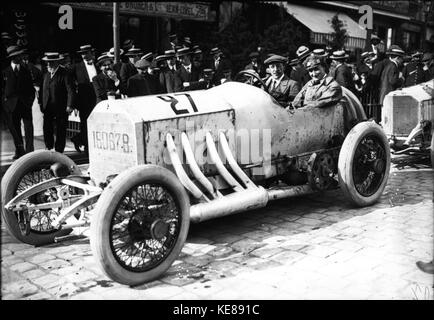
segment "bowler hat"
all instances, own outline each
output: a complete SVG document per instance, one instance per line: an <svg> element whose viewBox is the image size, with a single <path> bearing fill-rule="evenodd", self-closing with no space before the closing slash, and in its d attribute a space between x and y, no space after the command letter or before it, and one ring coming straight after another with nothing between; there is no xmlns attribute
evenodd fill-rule
<svg viewBox="0 0 434 320"><path fill-rule="evenodd" d="M308 47L304 46L301 46L297 49L296 54L299 60L303 60L304 59L308 56L310 55L310 49Z"/></svg>
<svg viewBox="0 0 434 320"><path fill-rule="evenodd" d="M9 46L6 51L7 51L7 58L11 58L18 55L22 54L25 50L17 46Z"/></svg>
<svg viewBox="0 0 434 320"><path fill-rule="evenodd" d="M87 45L80 46L80 50L77 51L77 53L85 53L89 51L93 51L91 50L93 49L91 45L87 44Z"/></svg>
<svg viewBox="0 0 434 320"><path fill-rule="evenodd" d="M149 61L145 59L141 59L139 60L135 63L135 67L138 69L144 70L148 68L151 65Z"/></svg>
<svg viewBox="0 0 434 320"><path fill-rule="evenodd" d="M113 47L107 52L107 56L113 58L115 56L114 47ZM124 54L124 50L122 49L118 49L120 50L119 53L120 56Z"/></svg>
<svg viewBox="0 0 434 320"><path fill-rule="evenodd" d="M389 49L387 50L386 55L393 56L399 56L403 57L405 54L405 52L397 45L391 45Z"/></svg>
<svg viewBox="0 0 434 320"><path fill-rule="evenodd" d="M330 59L335 60L344 60L348 58L349 57L344 50L340 50L338 51L334 51L330 57Z"/></svg>
<svg viewBox="0 0 434 320"><path fill-rule="evenodd" d="M63 59L63 58L59 53L55 52L46 52L44 57L41 59L44 61L59 61Z"/></svg>
<svg viewBox="0 0 434 320"><path fill-rule="evenodd" d="M276 63L285 63L287 62L287 58L284 57L279 55L272 55L264 61L264 64L269 65L267 64Z"/></svg>
<svg viewBox="0 0 434 320"><path fill-rule="evenodd" d="M124 55L129 56L133 56L142 55L143 53L141 49L139 48L133 48L129 49L127 53Z"/></svg>

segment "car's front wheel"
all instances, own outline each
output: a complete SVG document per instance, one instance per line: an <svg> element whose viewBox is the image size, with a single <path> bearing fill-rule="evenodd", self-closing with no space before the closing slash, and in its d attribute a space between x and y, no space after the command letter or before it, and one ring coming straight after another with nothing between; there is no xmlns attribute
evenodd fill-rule
<svg viewBox="0 0 434 320"><path fill-rule="evenodd" d="M175 174L164 168L154 165L141 165L122 172L109 184L102 194L97 203L91 223L91 234L90 241L92 250L97 263L106 275L113 280L126 285L136 285L151 281L162 275L171 265L179 255L186 239L189 227L189 201L187 193Z"/></svg>
<svg viewBox="0 0 434 320"><path fill-rule="evenodd" d="M390 148L385 134L380 126L374 122L361 122L351 129L344 141L339 155L338 166L338 174L340 186L345 196L354 204L358 206L367 206L373 204L380 198L387 183L391 163Z"/></svg>

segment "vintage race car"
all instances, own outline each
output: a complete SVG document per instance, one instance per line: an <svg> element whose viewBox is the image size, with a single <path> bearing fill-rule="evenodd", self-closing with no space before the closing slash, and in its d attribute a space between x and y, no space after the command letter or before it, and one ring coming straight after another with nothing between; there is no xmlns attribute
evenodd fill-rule
<svg viewBox="0 0 434 320"><path fill-rule="evenodd" d="M431 154L431 164L434 165L434 156L432 156L434 149L434 137L433 133L434 129L434 79L430 81L391 92L385 98L382 113L382 125L386 135L388 137L391 149L394 154Z"/></svg>
<svg viewBox="0 0 434 320"><path fill-rule="evenodd" d="M12 164L2 180L2 217L9 232L17 239L28 244L39 245L65 239L74 227L90 226L90 243L96 262L108 277L123 284L136 285L158 278L168 269L180 253L187 236L190 222L197 222L266 206L269 201L340 187L342 191L355 206L369 206L378 200L386 185L390 167L390 150L386 136L379 125L367 120L360 102L345 88L343 101L325 108L283 108L265 90L245 83L232 81L210 89L116 100L101 101L94 109L88 120L89 168L85 174L68 156L51 151L39 150L24 156Z"/></svg>

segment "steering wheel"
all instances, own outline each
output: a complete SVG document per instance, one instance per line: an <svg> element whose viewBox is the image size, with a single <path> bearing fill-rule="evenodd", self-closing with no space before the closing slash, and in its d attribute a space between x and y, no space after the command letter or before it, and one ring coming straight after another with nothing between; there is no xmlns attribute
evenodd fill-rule
<svg viewBox="0 0 434 320"><path fill-rule="evenodd" d="M269 93L268 89L264 82L260 77L258 73L257 73L253 70L243 70L239 72L238 72L236 76L234 77L234 81L242 82L248 84L261 88L266 92Z"/></svg>

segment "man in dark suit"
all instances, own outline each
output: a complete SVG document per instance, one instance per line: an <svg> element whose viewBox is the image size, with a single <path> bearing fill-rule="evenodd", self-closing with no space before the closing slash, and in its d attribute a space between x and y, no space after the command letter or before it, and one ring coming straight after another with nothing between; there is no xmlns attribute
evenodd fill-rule
<svg viewBox="0 0 434 320"><path fill-rule="evenodd" d="M47 63L47 72L44 77L40 100L41 102L41 110L44 115L43 131L46 148L50 150L54 147L57 152L63 153L66 142L66 132L69 114L74 110L73 104L75 97L75 88L71 74L65 68L60 65L62 58L59 53L46 53L42 60ZM54 123L56 126L56 140L54 143Z"/></svg>
<svg viewBox="0 0 434 320"><path fill-rule="evenodd" d="M311 52L309 48L305 46L301 46L297 49L296 53L298 61L298 63L297 64L293 66L293 68L290 73L289 78L295 81L300 84L302 88L311 78L308 71L306 69L304 65L305 60L311 55Z"/></svg>
<svg viewBox="0 0 434 320"><path fill-rule="evenodd" d="M191 90L190 83L195 82L199 80L200 72L191 62L191 52L189 48L182 48L177 52L177 56L181 63L180 67L175 73L175 91L186 91Z"/></svg>
<svg viewBox="0 0 434 320"><path fill-rule="evenodd" d="M176 92L175 85L175 74L179 67L176 63L176 58L175 51L173 50L166 50L165 52L165 56L167 65L160 73L160 82L163 92L167 93L171 93Z"/></svg>
<svg viewBox="0 0 434 320"><path fill-rule="evenodd" d="M296 96L300 90L300 85L296 81L292 80L286 75L284 73L284 66L287 60L285 57L277 55L272 55L271 57L267 58L264 62L271 72L271 76L267 79L265 83L269 93L271 95L283 106L287 106L289 102L293 101Z"/></svg>
<svg viewBox="0 0 434 320"><path fill-rule="evenodd" d="M138 71L138 74L134 75L128 79L126 93L128 97L135 97L140 96L151 95L161 93L160 83L158 78L148 73L148 69L151 65L149 61L145 59L141 59L134 64Z"/></svg>
<svg viewBox="0 0 434 320"><path fill-rule="evenodd" d="M217 47L211 49L210 53L213 57L214 62L213 63L212 68L214 72L214 76L213 81L214 85L220 85L225 77L223 71L225 70L232 69L232 66L230 60L226 58L221 50Z"/></svg>
<svg viewBox="0 0 434 320"><path fill-rule="evenodd" d="M101 72L92 79L92 81L94 88L97 101L95 102L98 103L109 98L107 96L113 96L116 98L121 98L121 82L119 77L113 69L113 61L111 57L107 56L107 54L104 54L97 58L97 65L100 69Z"/></svg>
<svg viewBox="0 0 434 320"><path fill-rule="evenodd" d="M380 98L379 102L383 105L384 98L388 93L395 90L399 88L403 85L403 80L400 70L401 66L402 67L404 52L400 47L396 45L392 45L386 53L389 58L384 67L383 71L381 75L380 86Z"/></svg>
<svg viewBox="0 0 434 320"><path fill-rule="evenodd" d="M421 52L417 52L411 55L412 60L406 65L404 67L402 73L405 80L403 86L403 87L407 87L415 85L425 81L424 80L423 64L421 60L423 53Z"/></svg>
<svg viewBox="0 0 434 320"><path fill-rule="evenodd" d="M253 70L257 73L258 73L261 78L264 78L266 75L265 68L264 64L260 61L259 60L259 53L257 52L252 52L249 56L250 60L249 64L247 64L244 68L244 70Z"/></svg>
<svg viewBox="0 0 434 320"><path fill-rule="evenodd" d="M92 80L99 72L95 65L95 59L91 45L83 45L77 52L81 54L82 60L72 66L71 72L76 86L76 108L78 109L80 118L80 132L71 139L77 151L81 151L80 146L84 146L85 152L88 146L87 135L87 120L96 103L96 98L94 89L92 84Z"/></svg>
<svg viewBox="0 0 434 320"><path fill-rule="evenodd" d="M132 48L128 50L128 51L125 55L129 58L129 62L125 63L123 63L120 69L119 75L121 82L121 93L125 93L127 86L127 82L130 77L138 73L137 69L135 68L135 64L140 58L143 54L142 50L138 48Z"/></svg>
<svg viewBox="0 0 434 320"><path fill-rule="evenodd" d="M332 52L334 53L329 57L332 61L332 69L329 75L340 85L346 88L355 93L356 93L355 87L353 79L353 75L351 69L347 66L345 62L349 56L342 50Z"/></svg>
<svg viewBox="0 0 434 320"><path fill-rule="evenodd" d="M10 65L3 71L3 106L7 124L12 136L16 150L13 159L16 159L25 154L34 150L32 112L32 106L35 96L35 91L30 71L22 64L21 55L24 51L16 46L11 46L7 48L7 57L10 61ZM25 133L26 150L24 149L22 133L21 132L21 120L23 120Z"/></svg>
<svg viewBox="0 0 434 320"><path fill-rule="evenodd" d="M434 54L431 52L427 52L423 55L422 59L424 74L424 81L428 81L434 79Z"/></svg>

